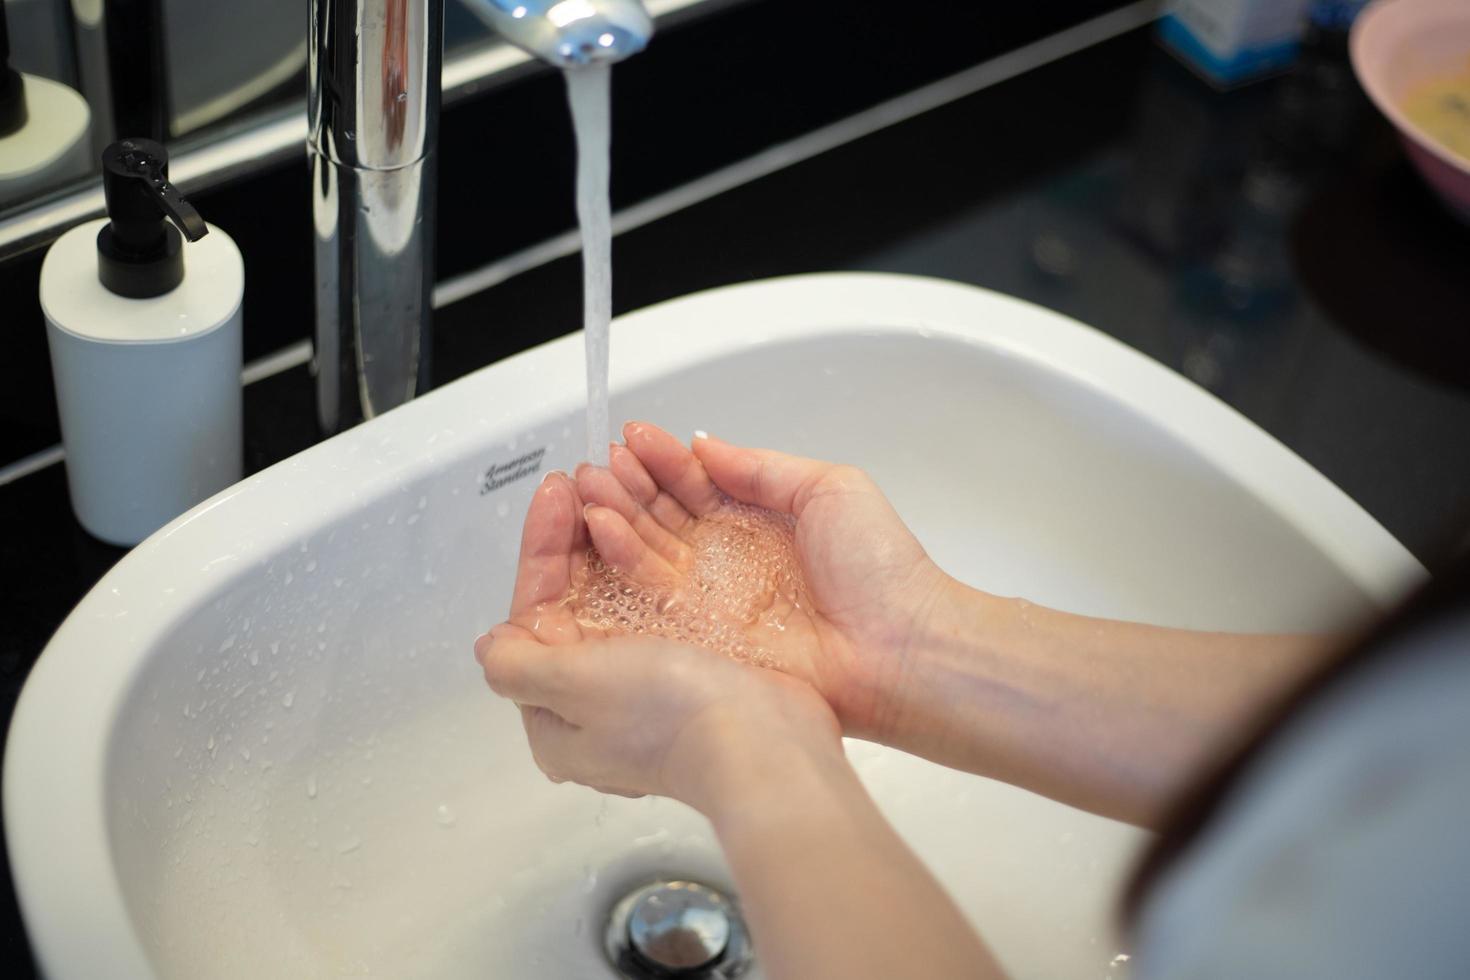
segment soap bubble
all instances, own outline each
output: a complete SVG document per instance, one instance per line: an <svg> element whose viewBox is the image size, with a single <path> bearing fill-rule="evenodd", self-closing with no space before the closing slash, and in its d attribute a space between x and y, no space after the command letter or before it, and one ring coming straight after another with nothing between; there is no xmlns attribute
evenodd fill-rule
<svg viewBox="0 0 1470 980"><path fill-rule="evenodd" d="M581 624L610 632L659 636L696 644L742 661L773 667L777 658L760 643L762 631L773 637L784 628L785 615L773 613L779 607L799 607L804 586L795 552L794 519L751 505L727 501L715 511L699 519L683 534L692 557L686 580L678 590L646 587L606 564L595 549L589 549L585 571L566 599Z"/></svg>

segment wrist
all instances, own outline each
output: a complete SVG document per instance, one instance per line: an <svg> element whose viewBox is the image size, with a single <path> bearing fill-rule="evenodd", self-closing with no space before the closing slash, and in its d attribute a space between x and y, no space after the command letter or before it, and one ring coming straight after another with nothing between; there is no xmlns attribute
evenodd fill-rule
<svg viewBox="0 0 1470 980"><path fill-rule="evenodd" d="M883 744L932 758L937 745L946 740L955 716L953 699L979 680L985 664L995 660L1001 647L1000 639L1010 614L1011 601L965 585L953 577L943 574L903 641L900 658L901 672L886 685L881 711L875 715L878 723L868 737Z"/></svg>
<svg viewBox="0 0 1470 980"><path fill-rule="evenodd" d="M823 692L837 715L846 735L891 745L909 719L912 686L925 671L926 662L935 647L938 635L949 631L967 589L927 558L902 582L888 604L872 612L871 622L858 628L854 650L839 649L831 658L843 665Z"/></svg>
<svg viewBox="0 0 1470 980"><path fill-rule="evenodd" d="M845 776L856 779L846 761L835 722L819 726L785 726L777 718L707 720L700 736L704 747L690 751L675 777L679 792L673 794L702 813L718 827L739 818L743 814L777 812L796 799L808 798L822 787L840 784Z"/></svg>
<svg viewBox="0 0 1470 980"><path fill-rule="evenodd" d="M706 806L700 808L723 843L728 845L737 840L759 840L773 833L791 833L807 823L820 826L830 821L832 813L850 809L854 799L866 795L838 740L830 744L785 746L763 756L747 756L723 769L717 789L705 798Z"/></svg>

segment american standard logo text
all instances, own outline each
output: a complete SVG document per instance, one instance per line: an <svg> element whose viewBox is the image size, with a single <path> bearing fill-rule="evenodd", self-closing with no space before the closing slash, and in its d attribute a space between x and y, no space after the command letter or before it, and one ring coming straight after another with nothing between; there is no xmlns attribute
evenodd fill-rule
<svg viewBox="0 0 1470 980"><path fill-rule="evenodd" d="M486 495L516 481L532 475L539 471L547 451L545 446L507 461L491 465L483 474L480 487L480 495Z"/></svg>

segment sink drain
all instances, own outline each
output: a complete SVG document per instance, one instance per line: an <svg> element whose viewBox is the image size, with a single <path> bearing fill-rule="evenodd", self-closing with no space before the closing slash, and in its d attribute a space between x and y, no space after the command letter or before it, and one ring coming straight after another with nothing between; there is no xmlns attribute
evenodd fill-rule
<svg viewBox="0 0 1470 980"><path fill-rule="evenodd" d="M610 916L605 935L605 949L614 967L628 980L653 980L675 977L691 980L732 980L744 973L752 961L752 953L746 929L733 903L714 888L689 880L657 881L634 890L617 903Z"/></svg>

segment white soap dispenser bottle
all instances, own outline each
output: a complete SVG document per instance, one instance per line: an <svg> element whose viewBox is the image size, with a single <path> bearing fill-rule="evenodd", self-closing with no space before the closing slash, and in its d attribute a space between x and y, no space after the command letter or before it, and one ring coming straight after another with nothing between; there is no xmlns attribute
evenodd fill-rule
<svg viewBox="0 0 1470 980"><path fill-rule="evenodd" d="M160 143L131 138L110 145L101 157L108 217L83 224L59 237L45 257L40 275L40 300L46 319L72 506L81 525L98 538L121 545L134 545L184 511L240 479L241 471L241 313L244 278L242 257L233 241L219 229L209 226L167 180L167 155Z"/></svg>

